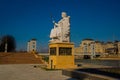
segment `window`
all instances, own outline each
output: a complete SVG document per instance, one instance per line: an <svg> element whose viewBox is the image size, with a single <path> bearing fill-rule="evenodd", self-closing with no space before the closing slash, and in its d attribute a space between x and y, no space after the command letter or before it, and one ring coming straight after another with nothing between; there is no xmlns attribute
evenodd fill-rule
<svg viewBox="0 0 120 80"><path fill-rule="evenodd" d="M85 43L83 43L83 45L88 45Z"/></svg>
<svg viewBox="0 0 120 80"><path fill-rule="evenodd" d="M59 50L59 55L72 55L72 48L68 47L69 48L64 47L60 47Z"/></svg>
<svg viewBox="0 0 120 80"><path fill-rule="evenodd" d="M52 47L51 49L50 47L50 55L56 55L56 47Z"/></svg>
<svg viewBox="0 0 120 80"><path fill-rule="evenodd" d="M35 48L35 45L33 45L33 48Z"/></svg>
<svg viewBox="0 0 120 80"><path fill-rule="evenodd" d="M35 44L35 42L32 42L32 44Z"/></svg>

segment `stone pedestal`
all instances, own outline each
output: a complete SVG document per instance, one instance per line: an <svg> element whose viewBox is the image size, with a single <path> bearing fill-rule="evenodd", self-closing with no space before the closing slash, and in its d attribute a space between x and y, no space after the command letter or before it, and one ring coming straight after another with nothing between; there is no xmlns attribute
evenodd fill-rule
<svg viewBox="0 0 120 80"><path fill-rule="evenodd" d="M62 69L71 68L75 68L76 67L74 63L74 44L72 43L50 43L49 46L49 52L50 54L49 59L49 63L48 68L51 69Z"/></svg>

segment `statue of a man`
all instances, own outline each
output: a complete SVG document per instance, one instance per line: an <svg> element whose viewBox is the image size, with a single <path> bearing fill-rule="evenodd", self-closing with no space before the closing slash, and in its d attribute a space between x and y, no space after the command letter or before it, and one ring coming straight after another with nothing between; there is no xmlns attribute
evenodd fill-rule
<svg viewBox="0 0 120 80"><path fill-rule="evenodd" d="M64 12L62 12L61 17L62 15L62 19L57 23L53 22L54 24L54 28L52 29L50 34L51 42L70 42L70 16L66 16L68 15Z"/></svg>

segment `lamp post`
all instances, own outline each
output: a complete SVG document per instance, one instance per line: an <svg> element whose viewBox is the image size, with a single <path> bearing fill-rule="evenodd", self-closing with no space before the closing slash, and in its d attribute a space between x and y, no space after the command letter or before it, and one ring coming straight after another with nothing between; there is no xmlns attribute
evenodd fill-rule
<svg viewBox="0 0 120 80"><path fill-rule="evenodd" d="M84 55L87 55L87 44L84 44Z"/></svg>
<svg viewBox="0 0 120 80"><path fill-rule="evenodd" d="M7 46L8 46L7 42L7 38L6 37L5 48L5 53L7 53Z"/></svg>
<svg viewBox="0 0 120 80"><path fill-rule="evenodd" d="M93 59L95 55L95 43L93 41L91 44L91 59Z"/></svg>

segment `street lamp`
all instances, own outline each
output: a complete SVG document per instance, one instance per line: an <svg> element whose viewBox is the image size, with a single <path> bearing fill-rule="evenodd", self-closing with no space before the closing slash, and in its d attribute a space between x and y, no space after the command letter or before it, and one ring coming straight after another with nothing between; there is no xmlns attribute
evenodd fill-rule
<svg viewBox="0 0 120 80"><path fill-rule="evenodd" d="M84 55L87 55L87 44L84 44Z"/></svg>
<svg viewBox="0 0 120 80"><path fill-rule="evenodd" d="M91 58L93 59L95 55L95 43L93 41L91 44Z"/></svg>
<svg viewBox="0 0 120 80"><path fill-rule="evenodd" d="M7 42L7 38L6 37L5 48L5 53L7 53L7 46L8 46Z"/></svg>

